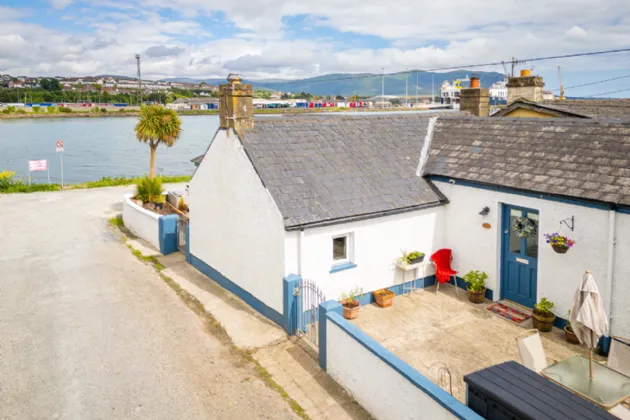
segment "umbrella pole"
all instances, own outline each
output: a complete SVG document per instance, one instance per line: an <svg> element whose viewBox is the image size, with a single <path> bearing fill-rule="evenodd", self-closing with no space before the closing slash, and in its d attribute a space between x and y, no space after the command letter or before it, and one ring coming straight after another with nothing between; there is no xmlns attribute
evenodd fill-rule
<svg viewBox="0 0 630 420"><path fill-rule="evenodd" d="M589 377L592 381L594 379L593 368L593 349L591 348L589 352Z"/></svg>

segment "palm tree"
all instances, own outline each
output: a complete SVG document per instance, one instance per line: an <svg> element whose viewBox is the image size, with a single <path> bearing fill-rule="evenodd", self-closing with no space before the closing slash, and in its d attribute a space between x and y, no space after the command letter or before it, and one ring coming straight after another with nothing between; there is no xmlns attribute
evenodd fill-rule
<svg viewBox="0 0 630 420"><path fill-rule="evenodd" d="M139 141L144 143L148 143L151 151L150 168L150 172L149 176L152 180L155 176L155 168L156 150L159 144L163 144L168 147L172 147L178 139L181 133L181 121L176 111L159 105L155 105L147 106L143 105L140 110L140 115L139 120L135 127L136 136Z"/></svg>

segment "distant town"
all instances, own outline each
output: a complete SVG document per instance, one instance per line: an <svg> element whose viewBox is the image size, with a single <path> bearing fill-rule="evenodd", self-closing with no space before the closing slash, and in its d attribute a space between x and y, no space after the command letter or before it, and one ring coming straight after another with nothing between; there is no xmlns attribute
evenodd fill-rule
<svg viewBox="0 0 630 420"><path fill-rule="evenodd" d="M149 104L158 103L177 110L207 110L218 109L218 86L202 81L193 83L159 80L140 80L136 78L107 76L67 77L38 77L16 76L5 74L0 76L0 104L28 110L33 107L57 106L71 108L99 107L104 108L135 108L142 103ZM314 95L308 92L285 92L259 88L254 90L254 108L313 108L426 107L445 105L458 107L460 89L467 87L470 80L467 76L461 79L444 80L439 89L432 95L414 93L413 89L402 95L351 96L343 95ZM504 105L507 99L506 81L497 81L490 86L490 105ZM550 92L545 92L546 99L553 99L554 95Z"/></svg>

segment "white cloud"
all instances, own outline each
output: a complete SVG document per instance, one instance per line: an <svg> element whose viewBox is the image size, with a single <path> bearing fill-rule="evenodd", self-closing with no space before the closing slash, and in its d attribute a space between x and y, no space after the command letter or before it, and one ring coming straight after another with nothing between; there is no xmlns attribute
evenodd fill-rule
<svg viewBox="0 0 630 420"><path fill-rule="evenodd" d="M436 68L509 59L513 56L523 58L627 47L630 30L630 4L625 0L532 0L528 2L497 0L453 0L438 2L426 0L397 0L393 2L378 0L320 0L313 2L298 0L268 0L255 2L250 0L49 0L54 8L65 8L73 13L73 32L23 22L24 11L0 6L0 68L9 73L43 75L103 73L131 75L135 73L134 53L143 53L143 73L148 77L188 76L193 77L217 77L236 71L249 78L278 77L300 77L335 72L380 72L382 67L391 72L411 68ZM628 68L627 54L614 56L567 60L566 65L594 69ZM306 29L300 35L310 39L291 39L286 35L300 29L286 26L285 18L304 16ZM537 70L555 67L559 62L533 63ZM372 48L363 35L379 40L380 48ZM223 38L226 27L230 29L230 38ZM501 65L485 69L502 71Z"/></svg>
<svg viewBox="0 0 630 420"><path fill-rule="evenodd" d="M70 5L73 1L74 0L49 0L52 6L57 9L63 9Z"/></svg>

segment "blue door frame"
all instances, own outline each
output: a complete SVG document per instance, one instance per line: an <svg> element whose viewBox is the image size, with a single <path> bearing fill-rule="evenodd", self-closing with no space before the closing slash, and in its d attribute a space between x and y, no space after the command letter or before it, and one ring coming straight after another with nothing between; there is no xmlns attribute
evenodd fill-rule
<svg viewBox="0 0 630 420"><path fill-rule="evenodd" d="M531 309L535 305L537 296L538 239L539 235L538 228L533 235L527 238L521 238L512 226L516 217L527 217L534 222L535 226L539 225L539 214L537 210L503 204L502 209L501 280L501 298L510 300Z"/></svg>

